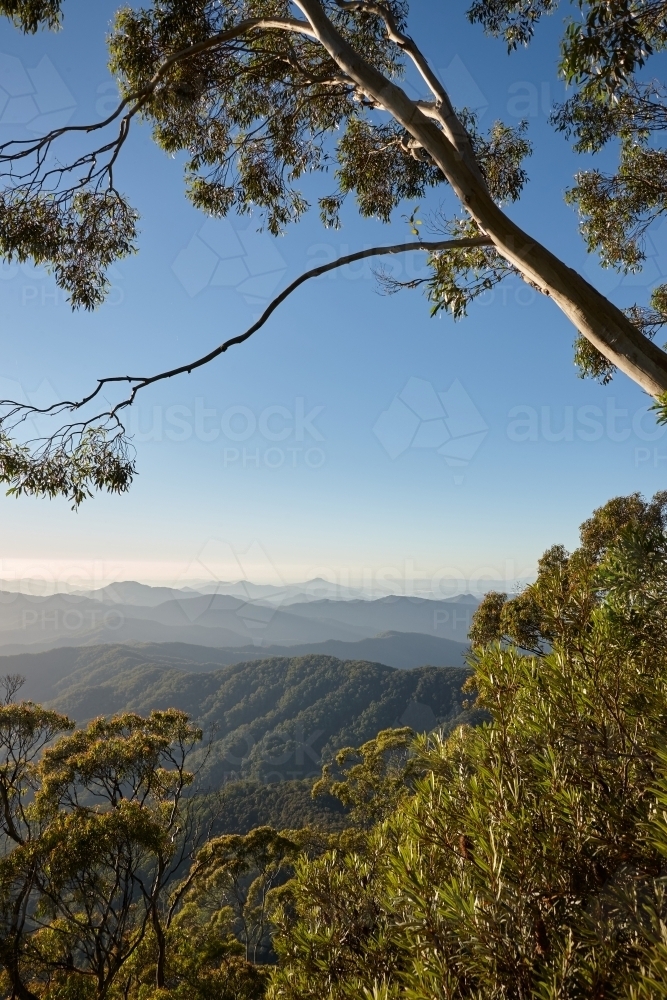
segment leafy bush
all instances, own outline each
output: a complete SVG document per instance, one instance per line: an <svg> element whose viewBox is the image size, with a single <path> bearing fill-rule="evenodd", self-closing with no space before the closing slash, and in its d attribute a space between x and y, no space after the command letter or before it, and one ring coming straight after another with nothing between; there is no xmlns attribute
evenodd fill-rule
<svg viewBox="0 0 667 1000"><path fill-rule="evenodd" d="M362 853L332 853L300 865L290 891L292 912L284 908L275 945L280 961L268 993L273 1000L317 998L448 998L664 997L667 993L667 546L664 529L665 494L646 505L638 496L611 502L582 527L582 546L570 555L560 548L550 550L541 562L538 580L514 601L514 607L531 615L502 615L508 602L489 597L472 629L489 641L473 649L471 687L492 721L475 728L462 727L446 740L431 735L417 741L418 762L428 773L388 820L374 828ZM533 622L530 644L523 625Z"/></svg>

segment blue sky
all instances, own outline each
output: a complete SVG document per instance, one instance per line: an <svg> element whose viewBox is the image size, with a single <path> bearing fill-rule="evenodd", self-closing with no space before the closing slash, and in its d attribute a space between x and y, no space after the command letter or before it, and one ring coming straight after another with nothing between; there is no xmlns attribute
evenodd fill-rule
<svg viewBox="0 0 667 1000"><path fill-rule="evenodd" d="M98 496L74 514L65 501L1 498L0 579L28 577L68 583L125 579L172 583L247 575L259 582L303 580L318 575L345 582L402 590L411 579L431 581L439 594L530 575L542 550L556 541L575 546L578 523L613 495L662 489L667 474L667 439L645 411L651 401L623 375L606 388L578 379L572 361L573 329L555 307L518 282L509 282L472 309L467 320L433 319L419 291L383 297L366 263L309 284L288 301L257 336L207 368L145 391L132 418L140 474L128 496ZM351 204L339 232L323 230L315 213L278 240L257 232L258 218L210 222L185 201L180 164L155 149L145 128L135 129L120 169L120 183L141 213L141 253L114 268L110 300L94 314L72 313L50 278L30 267L4 266L0 273L0 384L33 400L85 392L99 375L153 371L192 359L250 324L271 295L305 268L354 249L410 237L400 210L391 226L357 219ZM411 31L451 90L455 103L478 107L483 125L527 117L535 152L527 164L531 181L513 217L622 305L646 300L651 285L667 275L667 225L651 230L646 271L628 279L599 269L585 251L572 210L563 204L563 193L583 163L548 123L549 105L564 93L556 75L561 15L544 22L532 47L508 57L501 42L486 38L465 20L466 3L412 0ZM115 99L103 42L115 4L67 0L64 32L24 38L3 23L0 33L0 138L27 137L48 121L86 122L108 112ZM418 274L424 262L417 256L400 260L402 276ZM306 185L312 194L332 183L324 178ZM421 209L436 210L439 195Z"/></svg>

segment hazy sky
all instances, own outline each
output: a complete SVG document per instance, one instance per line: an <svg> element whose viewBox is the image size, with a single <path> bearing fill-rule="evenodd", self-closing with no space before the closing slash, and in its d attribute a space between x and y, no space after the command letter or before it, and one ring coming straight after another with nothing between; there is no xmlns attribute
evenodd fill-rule
<svg viewBox="0 0 667 1000"><path fill-rule="evenodd" d="M128 496L94 498L74 514L65 501L1 498L0 578L38 577L65 582L125 579L170 583L246 576L258 582L298 581L318 575L350 583L431 579L442 594L495 577L501 580L531 575L541 551L556 541L575 546L578 524L609 497L639 490L648 496L667 482L667 438L646 411L650 400L623 375L606 388L578 379L572 361L573 329L555 307L518 282L510 281L473 308L467 320L433 319L420 292L381 296L370 266L364 263L308 285L287 302L258 335L204 370L145 391L132 417L140 474ZM141 253L115 267L110 299L96 314L72 314L52 280L28 266L0 269L1 395L47 400L84 393L102 374L147 373L190 360L249 325L272 295L303 269L351 250L410 237L400 210L392 227L358 220L351 204L339 232L323 230L315 213L278 240L257 232L258 218L209 222L184 199L181 166L153 146L147 130L136 127L120 168L120 183L141 213ZM479 108L482 124L527 118L535 152L528 164L531 181L513 217L623 305L646 300L650 287L667 274L667 225L651 230L645 273L627 278L599 270L578 236L576 217L562 199L575 171L585 163L548 124L549 105L563 95L556 76L560 20L545 21L533 46L508 58L503 45L466 23L463 0L412 0L411 29L459 104ZM23 38L3 21L0 36L0 139L26 137L60 121L88 122L109 112L116 92L107 72L104 39L115 3L67 0L64 32ZM419 274L424 260L415 255L395 265L404 277ZM306 184L312 194L334 187L330 176ZM437 209L439 194L422 211Z"/></svg>

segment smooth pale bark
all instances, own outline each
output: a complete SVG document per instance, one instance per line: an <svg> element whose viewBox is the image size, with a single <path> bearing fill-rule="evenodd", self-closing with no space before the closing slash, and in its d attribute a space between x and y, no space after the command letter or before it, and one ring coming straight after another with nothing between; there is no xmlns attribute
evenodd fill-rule
<svg viewBox="0 0 667 1000"><path fill-rule="evenodd" d="M466 162L466 158L437 126L399 86L389 80L357 53L328 19L319 0L294 0L310 23L318 39L343 71L375 102L394 117L429 154L444 174L467 211L491 239L498 252L518 269L523 278L553 300L581 333L608 359L655 398L667 391L667 354L642 335L619 309L576 272L518 226L495 204L484 184Z"/></svg>

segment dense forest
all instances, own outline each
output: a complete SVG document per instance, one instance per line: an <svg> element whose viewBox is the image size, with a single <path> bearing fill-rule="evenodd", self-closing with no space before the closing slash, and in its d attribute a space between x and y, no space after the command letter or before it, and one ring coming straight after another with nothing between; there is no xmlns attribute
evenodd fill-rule
<svg viewBox="0 0 667 1000"><path fill-rule="evenodd" d="M667 492L647 502L637 495L612 500L582 525L580 547L570 554L557 544L541 558L537 580L518 595L488 594L473 622L469 672L442 671L441 703L451 716L420 735L394 719L368 740L364 722L342 730L350 745L332 745L319 780L261 784L261 774L217 790L200 782L215 746L181 708L158 708L146 716L127 711L77 727L62 710L19 701L20 678L6 676L1 716L0 823L5 848L0 863L0 955L3 995L29 1000L118 997L140 1000L255 998L332 1000L453 997L663 997L667 990L667 715ZM211 697L247 685L232 714L237 721L253 703L260 726L296 691L333 687L348 677L379 689L390 707L398 684L411 679L410 697L435 697L435 668L409 672L322 658L270 661L220 670ZM383 712L371 701L367 725L383 724ZM274 827L261 822L267 806L280 818ZM335 719L335 703L324 697L322 712ZM468 701L457 703L462 680Z"/></svg>
<svg viewBox="0 0 667 1000"><path fill-rule="evenodd" d="M29 696L76 720L79 726L99 716L131 711L146 715L153 710L179 709L198 722L204 733L201 747L194 754L195 764L203 767L202 780L215 786L234 779L253 779L272 782L318 776L321 761L343 747L363 743L385 728L408 725L417 730L428 730L446 722L451 725L463 711L461 688L467 674L465 666L448 668L420 667L406 672L376 663L339 660L331 656L273 657L200 672L186 671L133 647L92 647L71 660L77 668L52 678L33 676ZM7 666L26 663L26 658L9 657ZM35 660L53 662L44 653ZM34 690L44 693L35 699Z"/></svg>

